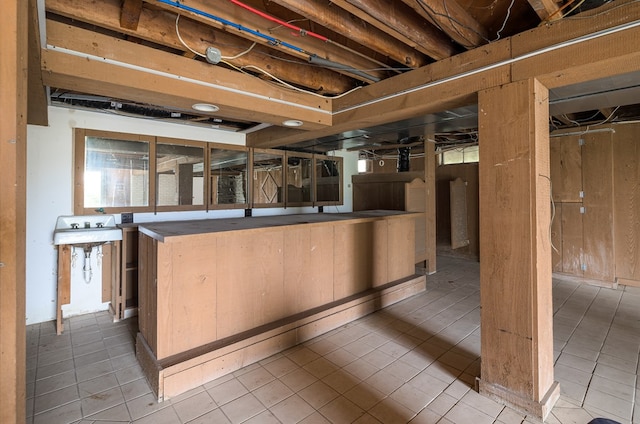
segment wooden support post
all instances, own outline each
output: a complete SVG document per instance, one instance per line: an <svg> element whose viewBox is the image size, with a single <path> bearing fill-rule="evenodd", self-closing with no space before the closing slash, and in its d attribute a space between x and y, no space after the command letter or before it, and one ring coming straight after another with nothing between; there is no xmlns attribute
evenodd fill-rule
<svg viewBox="0 0 640 424"><path fill-rule="evenodd" d="M480 393L497 399L527 413L545 419L559 397L559 387L553 376L552 302L551 251L549 230L550 220L550 185L548 115L548 89L535 79L529 79L479 92L480 181L481 325L481 378L478 383Z"/></svg>
<svg viewBox="0 0 640 424"><path fill-rule="evenodd" d="M71 251L72 247L69 245L58 245L58 264L57 287L56 321L56 332L58 335L62 334L64 327L62 312L62 305L69 304L70 302L70 290L71 268Z"/></svg>
<svg viewBox="0 0 640 424"><path fill-rule="evenodd" d="M427 273L432 274L436 272L436 181L435 170L437 163L435 153L435 143L433 134L427 133L425 136L425 165L426 205L425 213L426 221L426 245L427 267Z"/></svg>
<svg viewBox="0 0 640 424"><path fill-rule="evenodd" d="M28 37L28 2L20 0L3 2L3 9L0 17L0 110L4 113L0 114L0 166L2 170L0 181L0 423L22 423L26 421L26 340L25 317L26 183L26 142Z"/></svg>

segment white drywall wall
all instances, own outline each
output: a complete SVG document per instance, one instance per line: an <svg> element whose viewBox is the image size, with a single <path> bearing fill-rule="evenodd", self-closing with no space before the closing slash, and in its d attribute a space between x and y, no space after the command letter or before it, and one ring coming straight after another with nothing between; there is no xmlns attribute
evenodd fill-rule
<svg viewBox="0 0 640 424"><path fill-rule="evenodd" d="M61 215L73 215L73 132L75 128L81 128L163 136L238 145L245 145L244 134L186 125L57 107L49 107L49 127L28 125L27 144L27 217L26 276L26 325L56 319L57 250L52 241L56 218ZM94 248L91 257L93 275L90 283L85 283L83 274L84 256L82 249L77 249L78 256L72 273L71 288L71 304L63 309L65 317L107 309L108 305L101 302L101 268L98 264L97 249ZM243 216L244 210L206 211L147 213L134 215L134 221L141 222L232 217ZM352 208L351 175L357 173L357 153L338 152L338 156L344 156L344 205L337 207L325 207L325 212L351 212ZM253 215L267 215L317 212L317 208L289 208L285 209L253 209ZM115 215L118 222L121 216Z"/></svg>

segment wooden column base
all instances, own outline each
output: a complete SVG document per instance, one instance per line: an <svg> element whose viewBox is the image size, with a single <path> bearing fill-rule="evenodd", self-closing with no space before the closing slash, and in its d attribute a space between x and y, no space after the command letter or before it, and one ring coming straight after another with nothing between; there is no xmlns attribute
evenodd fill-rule
<svg viewBox="0 0 640 424"><path fill-rule="evenodd" d="M502 386L486 382L479 378L476 381L477 388L480 394L490 398L502 404L506 404L511 407L522 412L536 417L544 421L559 398L560 394L560 387L558 382L554 381L550 388L540 402L528 398L522 397L520 394L513 392Z"/></svg>

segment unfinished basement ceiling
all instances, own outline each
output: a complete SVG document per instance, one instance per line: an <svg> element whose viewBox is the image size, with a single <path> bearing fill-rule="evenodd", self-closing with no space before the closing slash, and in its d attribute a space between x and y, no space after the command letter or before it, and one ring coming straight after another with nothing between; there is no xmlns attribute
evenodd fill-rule
<svg viewBox="0 0 640 424"><path fill-rule="evenodd" d="M331 98L336 98L357 88L374 84L394 76L536 27L546 22L577 14L606 3L602 0L549 2L537 0L451 0L444 2L429 0L225 0L213 2L202 0L93 0L45 0L48 44L54 43L58 32L74 28L128 43L134 43L213 67L222 67L232 72L247 74L267 83ZM442 136L442 142L467 142L477 127L477 107L472 105L291 144L285 148L302 151L323 152L336 149L376 149L416 140L427 132ZM75 91L70 83L68 87L50 87L50 101L54 104L151 119L166 120L233 131L250 132L275 124L223 112L201 113L188 108L131 98L112 97L103 89ZM551 129L584 123L586 118L593 117L593 121L637 118L640 114L634 99L638 98L638 73L551 90Z"/></svg>

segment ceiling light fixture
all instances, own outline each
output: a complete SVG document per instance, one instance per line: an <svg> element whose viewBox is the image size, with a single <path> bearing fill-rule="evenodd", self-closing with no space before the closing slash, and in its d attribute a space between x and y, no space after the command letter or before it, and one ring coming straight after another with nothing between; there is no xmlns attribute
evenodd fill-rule
<svg viewBox="0 0 640 424"><path fill-rule="evenodd" d="M282 122L283 125L289 127L298 127L303 125L303 122L299 120L289 119L291 120L286 120Z"/></svg>
<svg viewBox="0 0 640 424"><path fill-rule="evenodd" d="M197 103L192 105L192 109L203 112L215 112L219 111L219 107L215 105L206 103Z"/></svg>

